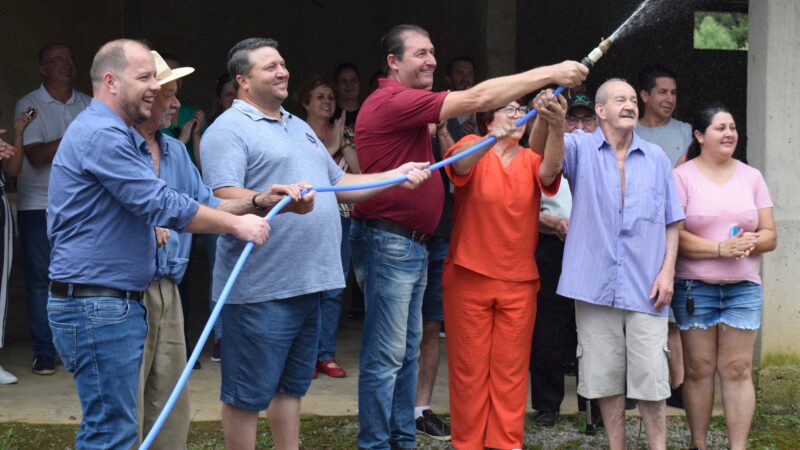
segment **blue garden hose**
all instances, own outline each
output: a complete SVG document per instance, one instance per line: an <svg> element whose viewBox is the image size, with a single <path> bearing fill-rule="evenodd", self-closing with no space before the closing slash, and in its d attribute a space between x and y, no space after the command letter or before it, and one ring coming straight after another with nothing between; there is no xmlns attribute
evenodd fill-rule
<svg viewBox="0 0 800 450"><path fill-rule="evenodd" d="M216 303L189 359L175 387L163 409L139 449L144 450L149 449L159 432L188 380L194 366L209 336L225 302L243 266L254 246L253 242L248 242L245 246L230 275ZM317 192L335 192L361 190L387 186L402 183L409 180L404 176L374 182L336 186L314 187ZM494 144L497 140L495 136L490 136L489 138L475 146L432 165L426 170L434 171ZM287 196L278 202L268 213L265 218L268 221L276 215L290 202L291 198ZM521 126L537 114L537 110L533 108L526 114L516 121L516 126ZM561 86L554 91L552 95L559 95L565 88ZM309 191L304 189L302 193L306 195Z"/></svg>

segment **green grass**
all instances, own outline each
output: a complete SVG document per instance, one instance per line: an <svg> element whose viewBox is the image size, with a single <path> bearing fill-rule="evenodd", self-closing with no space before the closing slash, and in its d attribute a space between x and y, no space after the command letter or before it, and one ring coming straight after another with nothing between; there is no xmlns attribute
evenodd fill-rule
<svg viewBox="0 0 800 450"><path fill-rule="evenodd" d="M800 356L792 354L780 353L767 353L763 358L760 367L770 367L795 366L800 366Z"/></svg>
<svg viewBox="0 0 800 450"><path fill-rule="evenodd" d="M77 425L46 425L15 423L1 423L0 428L0 450L65 450L73 447ZM583 417L576 415L560 416L556 427L549 429L532 426L528 423L526 427L525 449L568 449L607 448L602 431L592 438L582 434L584 424ZM301 423L301 449L352 449L358 432L358 422L355 416L337 417L315 416L303 416ZM767 416L757 413L753 421L748 448L770 450L796 449L800 440L800 416ZM189 436L189 449L194 450L224 449L224 442L220 422L193 422ZM686 448L688 444L688 431L684 417L669 417L668 448ZM711 422L709 434L714 437L708 449L726 448L724 417L714 417ZM645 439L643 435L638 438L630 432L637 429L639 418L628 417L629 441L629 448L644 448ZM268 425L263 418L259 423L257 449L272 448ZM419 448L450 449L451 445L424 438L418 438Z"/></svg>

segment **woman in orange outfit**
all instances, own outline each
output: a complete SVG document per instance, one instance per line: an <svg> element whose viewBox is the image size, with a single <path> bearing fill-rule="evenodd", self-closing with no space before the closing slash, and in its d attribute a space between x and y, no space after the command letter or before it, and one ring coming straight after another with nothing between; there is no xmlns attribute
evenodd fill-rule
<svg viewBox="0 0 800 450"><path fill-rule="evenodd" d="M447 166L446 170L455 187L454 223L442 280L444 311L447 334L452 442L456 449L507 449L522 448L525 409L527 396L527 377L539 282L534 256L538 235L538 218L541 194L553 195L558 191L563 151L564 116L541 110L535 126L550 126L543 157L519 144L525 128L513 125L527 110L523 102L512 102L504 108L480 115L488 135L497 137L496 144ZM449 149L447 156L452 156L478 143L482 138L469 134ZM550 105L558 101L549 93Z"/></svg>

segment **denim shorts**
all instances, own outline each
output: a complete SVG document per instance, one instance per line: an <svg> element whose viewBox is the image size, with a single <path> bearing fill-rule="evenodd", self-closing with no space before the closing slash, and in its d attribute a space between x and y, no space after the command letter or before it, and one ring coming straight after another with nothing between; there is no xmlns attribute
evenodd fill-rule
<svg viewBox="0 0 800 450"><path fill-rule="evenodd" d="M243 409L257 411L265 410L276 393L297 397L303 397L310 386L317 355L320 324L320 293L315 293L284 299L248 304L226 304L222 315L225 334L222 346L221 377L221 402Z"/></svg>
<svg viewBox="0 0 800 450"><path fill-rule="evenodd" d="M671 306L680 330L686 330L694 328L706 329L721 323L738 329L755 330L759 328L761 324L763 293L761 285L750 281L744 281L728 284L709 284L699 280L675 279L675 290ZM687 308L690 297L693 303L693 310L691 314Z"/></svg>

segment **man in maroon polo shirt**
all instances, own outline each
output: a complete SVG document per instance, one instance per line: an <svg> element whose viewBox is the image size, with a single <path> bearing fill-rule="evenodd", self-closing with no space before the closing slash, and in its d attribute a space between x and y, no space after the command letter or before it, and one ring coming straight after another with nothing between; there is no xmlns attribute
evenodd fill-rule
<svg viewBox="0 0 800 450"><path fill-rule="evenodd" d="M428 182L412 193L390 190L355 206L351 228L351 251L356 277L364 293L366 309L360 354L359 403L360 430L357 442L359 448L416 448L414 412L418 354L421 335L421 303L427 280L427 250L424 243L436 227L442 211L444 194L441 177L437 170ZM490 111L503 107L510 101L552 83L570 86L578 85L585 79L588 69L574 61L534 69L514 75L491 79L466 90L450 92L431 92L436 61L433 45L426 30L414 25L399 25L392 28L381 40L385 78L379 79L379 87L363 104L356 123L356 145L360 165L364 173L382 172L409 160L434 162L428 125L471 112Z"/></svg>

